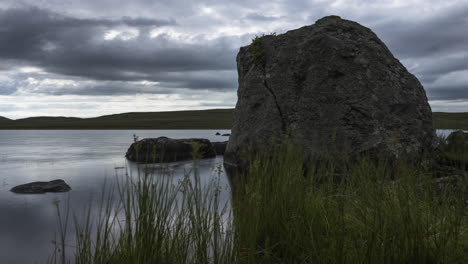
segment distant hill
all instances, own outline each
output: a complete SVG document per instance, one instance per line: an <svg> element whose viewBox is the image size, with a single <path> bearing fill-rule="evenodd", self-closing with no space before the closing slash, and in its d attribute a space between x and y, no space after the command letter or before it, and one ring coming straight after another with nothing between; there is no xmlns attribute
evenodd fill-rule
<svg viewBox="0 0 468 264"><path fill-rule="evenodd" d="M0 129L229 129L231 126L231 120L233 109L214 109L210 110L176 111L170 112L138 112L109 115L92 118L54 117L33 117L15 120L8 122L0 122Z"/></svg>
<svg viewBox="0 0 468 264"><path fill-rule="evenodd" d="M33 117L15 120L0 117L0 129L230 129L231 127L233 109L214 109L210 110L177 111L167 112L137 112L109 115L92 118L54 117ZM438 129L463 129L468 130L468 113L453 113L433 112L434 126Z"/></svg>
<svg viewBox="0 0 468 264"><path fill-rule="evenodd" d="M468 113L465 112L461 113L453 113L437 112L433 112L433 118L435 126L438 129L459 129L468 130Z"/></svg>

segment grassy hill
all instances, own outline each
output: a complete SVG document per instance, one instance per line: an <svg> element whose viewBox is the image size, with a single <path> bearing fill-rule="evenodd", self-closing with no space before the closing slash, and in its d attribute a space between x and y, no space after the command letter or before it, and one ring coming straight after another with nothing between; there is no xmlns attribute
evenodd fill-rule
<svg viewBox="0 0 468 264"><path fill-rule="evenodd" d="M468 130L468 113L450 113L438 112L434 112L433 114L433 118L435 126L438 129L461 129Z"/></svg>
<svg viewBox="0 0 468 264"><path fill-rule="evenodd" d="M15 120L0 117L0 129L229 129L231 125L233 109L214 109L210 110L177 111L169 112L138 112L109 115L92 118L52 117L34 117ZM436 129L463 129L468 130L468 113L450 113L434 112L433 116Z"/></svg>
<svg viewBox="0 0 468 264"><path fill-rule="evenodd" d="M0 129L229 129L231 125L231 118L233 109L214 109L210 110L179 111L167 112L138 112L109 115L92 118L49 117L34 117L15 120L8 122L0 122Z"/></svg>

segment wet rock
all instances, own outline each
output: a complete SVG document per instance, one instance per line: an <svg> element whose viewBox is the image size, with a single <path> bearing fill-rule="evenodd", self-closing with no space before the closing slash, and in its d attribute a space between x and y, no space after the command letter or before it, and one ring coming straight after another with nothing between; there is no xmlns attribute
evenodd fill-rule
<svg viewBox="0 0 468 264"><path fill-rule="evenodd" d="M204 159L205 158L212 158L216 156L216 153L214 147L208 139L193 138L187 139L173 139L165 137L161 137L157 138L148 138L140 140L132 144L127 151L125 156L128 160L138 162L147 163L172 162L186 160L190 160L194 158ZM196 149L197 156L193 156Z"/></svg>
<svg viewBox="0 0 468 264"><path fill-rule="evenodd" d="M28 194L39 194L49 192L67 192L71 190L71 187L62 180L60 179L59 179L47 182L33 182L16 186L9 190L15 193Z"/></svg>
<svg viewBox="0 0 468 264"><path fill-rule="evenodd" d="M223 141L225 142L212 142L213 145L216 153L218 155L224 155L228 141Z"/></svg>

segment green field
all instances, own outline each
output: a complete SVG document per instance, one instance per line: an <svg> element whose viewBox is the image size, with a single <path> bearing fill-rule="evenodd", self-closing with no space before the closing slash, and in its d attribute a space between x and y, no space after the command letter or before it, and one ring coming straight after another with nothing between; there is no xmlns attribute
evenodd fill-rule
<svg viewBox="0 0 468 264"><path fill-rule="evenodd" d="M0 117L0 129L230 129L231 127L233 109L213 109L209 110L178 111L168 112L138 112L117 114L91 118L55 117L34 117L15 120ZM450 113L434 112L433 116L436 129L464 129L468 130L468 113Z"/></svg>
<svg viewBox="0 0 468 264"><path fill-rule="evenodd" d="M233 109L212 109L210 110L180 111L166 112L142 112L126 113L102 116L93 118L50 117L36 117L14 120L4 120L0 117L0 129L229 129L231 126L231 118Z"/></svg>
<svg viewBox="0 0 468 264"><path fill-rule="evenodd" d="M452 113L434 112L433 115L434 124L437 129L459 129L468 130L468 113Z"/></svg>

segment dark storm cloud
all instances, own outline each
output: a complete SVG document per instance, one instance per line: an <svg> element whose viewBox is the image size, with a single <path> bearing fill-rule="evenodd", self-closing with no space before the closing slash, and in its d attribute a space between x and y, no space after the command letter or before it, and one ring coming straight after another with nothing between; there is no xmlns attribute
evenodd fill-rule
<svg viewBox="0 0 468 264"><path fill-rule="evenodd" d="M125 81L148 80L161 82L172 81L167 87L201 89L212 89L235 88L231 74L229 82L215 77L194 79L179 73L177 80L173 78L173 72L179 72L213 70L235 70L235 62L231 59L235 56L236 48L230 47L230 38L220 38L204 43L178 43L162 34L154 38L149 38L147 27L163 27L177 24L172 20L123 17L119 20L99 19L79 19L36 8L0 10L0 58L18 61L20 64L25 62L53 73L105 81ZM111 28L120 25L135 27L140 31L140 35L128 40L123 40L118 37L111 40L105 40L104 36ZM112 95L112 89L100 89L106 91ZM121 90L115 88L116 94L120 94Z"/></svg>
<svg viewBox="0 0 468 264"><path fill-rule="evenodd" d="M119 95L137 93L177 93L181 89L228 91L234 93L237 83L235 57L239 46L248 44L252 36L261 33L262 28L266 33L273 31L280 33L314 22L322 16L334 14L356 21L371 28L387 45L390 49L421 81L426 88L428 97L433 100L467 99L468 95L463 83L453 82L445 76L468 69L468 3L461 1L452 1L445 6L436 1L421 2L409 1L408 7L432 10L413 17L406 9L367 0L355 1L356 9L345 1L253 1L201 1L100 0L65 1L60 0L38 1L20 0L28 4L41 5L41 8L23 6L0 10L0 70L5 71L15 66L37 66L49 74L39 79L52 75L58 78L77 80L78 85L73 87L27 87L32 92L56 95L74 94L93 95ZM0 78L0 94L12 94L19 86L20 82L32 74L17 74L6 81ZM105 40L104 36L113 30L122 31L127 29L137 30L139 34L124 33ZM170 29L177 33L185 33L183 37L171 35L170 30L149 38L153 29ZM76 13L64 13L69 3L73 3ZM159 82L157 85L136 85L141 81ZM101 17L104 9L110 18Z"/></svg>
<svg viewBox="0 0 468 264"><path fill-rule="evenodd" d="M427 56L443 56L461 50L467 51L468 43L468 4L459 5L433 17L415 19L415 21L400 20L396 19L376 27L375 30L381 32L384 40L393 52L404 58L419 58Z"/></svg>
<svg viewBox="0 0 468 264"><path fill-rule="evenodd" d="M427 91L427 95L430 101L431 100L468 100L468 83L467 85L459 86L445 86L441 88L437 89L428 89Z"/></svg>

